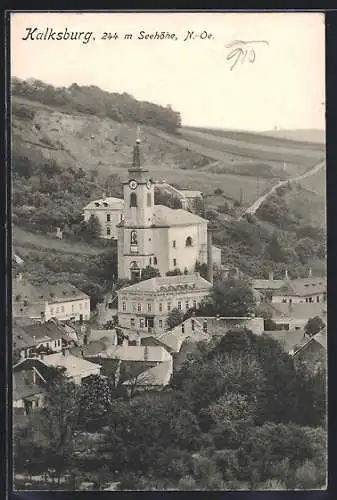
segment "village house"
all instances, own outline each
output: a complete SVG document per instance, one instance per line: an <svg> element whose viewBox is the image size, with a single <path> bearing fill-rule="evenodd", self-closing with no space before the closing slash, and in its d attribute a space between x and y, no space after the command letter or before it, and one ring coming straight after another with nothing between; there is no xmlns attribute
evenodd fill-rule
<svg viewBox="0 0 337 500"><path fill-rule="evenodd" d="M299 363L304 363L311 371L315 372L319 370L326 370L327 366L327 329L325 328L319 332L315 335L310 338L306 338L302 344L298 348L294 349L291 353L295 362Z"/></svg>
<svg viewBox="0 0 337 500"><path fill-rule="evenodd" d="M193 274L151 278L121 289L117 292L118 298L118 317L119 327L143 334L153 333L160 334L167 330L167 318L171 311L175 308L183 312L185 312L192 308L196 309L204 298L208 296L212 285L197 273Z"/></svg>
<svg viewBox="0 0 337 500"><path fill-rule="evenodd" d="M193 212L195 209L195 204L196 200L201 200L203 199L203 195L201 191L182 189L184 190L179 190L182 196L181 201L183 210L190 210Z"/></svg>
<svg viewBox="0 0 337 500"><path fill-rule="evenodd" d="M281 288L273 292L272 303L300 303L325 302L326 298L326 282L324 278L316 278L310 277L299 279L286 281Z"/></svg>
<svg viewBox="0 0 337 500"><path fill-rule="evenodd" d="M321 318L326 325L327 319L327 315L326 304L320 302L302 303L282 303L262 304L267 312L271 313L271 320L277 325L279 329L287 330L302 329L304 328L309 319L317 316Z"/></svg>
<svg viewBox="0 0 337 500"><path fill-rule="evenodd" d="M101 238L108 239L117 238L117 226L123 219L124 205L124 201L125 200L113 197L107 197L103 194L101 199L94 200L84 207L83 212L84 221L88 221L91 216L96 216L100 223L101 231Z"/></svg>
<svg viewBox="0 0 337 500"><path fill-rule="evenodd" d="M142 269L151 266L158 269L161 276L165 276L167 272L178 269L182 272L194 272L196 263L207 263L208 259L212 259L212 245L211 236L207 229L208 221L194 214L182 209L175 210L162 205L154 205L154 183L149 179L148 171L140 167L140 147L138 139L133 152L133 163L129 171L129 179L124 184L124 219L118 226L118 278L136 279L140 277Z"/></svg>
<svg viewBox="0 0 337 500"><path fill-rule="evenodd" d="M13 344L13 353L16 358L24 359L40 352L51 353L60 352L62 348L73 344L73 340L68 335L64 329L60 326L51 321L41 324L34 324L24 325L17 324L14 319L12 340Z"/></svg>
<svg viewBox="0 0 337 500"><path fill-rule="evenodd" d="M14 365L13 372L13 405L15 409L20 409L27 415L32 409L42 407L46 390L46 385L51 379L53 373L49 368L64 368L66 377L72 382L79 385L83 380L92 375L100 375L101 367L91 362L76 357L70 354L67 349L63 349L63 351L58 353L47 355L40 355L40 357L27 358L20 361Z"/></svg>
<svg viewBox="0 0 337 500"><path fill-rule="evenodd" d="M56 318L60 320L86 321L90 319L90 297L69 283L47 284L38 285L38 287L33 285L24 279L18 279L13 281L12 309L14 318L24 317L34 319L38 321L47 321L52 318Z"/></svg>

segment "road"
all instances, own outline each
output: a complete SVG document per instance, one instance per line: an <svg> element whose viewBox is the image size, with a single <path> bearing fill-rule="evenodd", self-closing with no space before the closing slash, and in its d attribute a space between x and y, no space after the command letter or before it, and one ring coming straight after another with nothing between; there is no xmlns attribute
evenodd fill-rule
<svg viewBox="0 0 337 500"><path fill-rule="evenodd" d="M243 216L247 214L254 214L265 200L279 188L289 183L296 182L300 181L314 174L324 167L325 163L325 159L314 166L314 167L303 174L295 177L290 178L286 180L280 181L275 185L271 189L261 196L248 208L244 212L239 219L242 219Z"/></svg>

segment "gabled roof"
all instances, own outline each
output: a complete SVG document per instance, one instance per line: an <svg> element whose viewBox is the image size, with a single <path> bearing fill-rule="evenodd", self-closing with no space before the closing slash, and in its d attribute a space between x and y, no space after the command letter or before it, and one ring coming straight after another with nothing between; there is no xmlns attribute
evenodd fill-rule
<svg viewBox="0 0 337 500"><path fill-rule="evenodd" d="M66 282L62 282L54 284L47 284L37 287L33 285L25 280L15 280L13 283L13 303L26 299L28 300L28 304L37 303L41 304L45 302L53 303L60 302L66 302L72 300L89 299L89 296L70 283Z"/></svg>
<svg viewBox="0 0 337 500"><path fill-rule="evenodd" d="M269 304L270 308L272 312L272 319L290 318L295 319L309 319L313 317L318 316L324 318L326 315L326 305L322 303L313 302L311 303L294 303L290 304L286 303L277 303Z"/></svg>
<svg viewBox="0 0 337 500"><path fill-rule="evenodd" d="M88 361L82 358L73 355L67 352L64 356L62 352L44 356L41 362L48 366L57 367L64 367L66 370L66 374L70 377L79 376L88 371L100 368L100 365Z"/></svg>
<svg viewBox="0 0 337 500"><path fill-rule="evenodd" d="M103 198L91 201L88 205L85 206L83 210L108 210L106 209L113 210L123 210L124 206L124 200L119 198L111 197L107 197L103 199Z"/></svg>
<svg viewBox="0 0 337 500"><path fill-rule="evenodd" d="M137 378L137 386L163 386L167 385L170 381L172 373L172 360L161 362L154 366L140 373ZM125 380L124 384L129 385L131 381Z"/></svg>
<svg viewBox="0 0 337 500"><path fill-rule="evenodd" d="M280 280L260 279L252 279L251 282L252 287L258 290L279 290L284 284L284 280Z"/></svg>
<svg viewBox="0 0 337 500"><path fill-rule="evenodd" d="M116 292L119 295L123 295L131 292L137 293L142 292L147 293L172 291L172 293L182 293L185 291L189 291L193 290L197 291L210 289L212 284L196 273L195 274L172 276L157 277L142 281L123 288Z"/></svg>
<svg viewBox="0 0 337 500"><path fill-rule="evenodd" d="M326 282L324 278L301 278L303 279L290 280L286 281L279 291L279 293L277 292L273 295L277 295L302 296L306 296L310 295L321 294L326 291Z"/></svg>
<svg viewBox="0 0 337 500"><path fill-rule="evenodd" d="M44 387L33 383L32 376L30 371L21 370L23 371L15 372L13 374L13 400L18 400L22 399L39 394L44 393L45 391Z"/></svg>
<svg viewBox="0 0 337 500"><path fill-rule="evenodd" d="M182 209L172 209L163 205L154 205L154 225L157 226L171 227L172 226L181 226L197 224L204 224L208 221L197 215Z"/></svg>

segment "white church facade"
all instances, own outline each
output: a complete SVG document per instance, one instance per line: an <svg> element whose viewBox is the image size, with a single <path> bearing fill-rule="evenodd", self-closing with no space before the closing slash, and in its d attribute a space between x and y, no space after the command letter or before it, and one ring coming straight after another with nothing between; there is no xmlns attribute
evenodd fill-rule
<svg viewBox="0 0 337 500"><path fill-rule="evenodd" d="M123 219L117 227L118 251L118 278L135 279L141 276L142 269L151 266L158 269L161 276L165 276L167 272L178 269L182 272L194 272L196 262L207 263L209 255L212 260L212 252L207 250L212 248L211 240L208 236L207 227L208 221L197 215L181 209L174 210L162 205L154 205L154 185L149 177L149 172L140 166L140 142L138 139L134 147L132 167L128 170L129 178L124 184L124 214Z"/></svg>

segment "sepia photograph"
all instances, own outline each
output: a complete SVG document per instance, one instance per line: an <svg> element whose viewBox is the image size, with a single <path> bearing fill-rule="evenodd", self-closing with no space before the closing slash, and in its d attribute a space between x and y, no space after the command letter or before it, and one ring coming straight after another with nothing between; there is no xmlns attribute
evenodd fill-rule
<svg viewBox="0 0 337 500"><path fill-rule="evenodd" d="M48 12L10 12L10 99L12 226L12 478L14 491L223 491L325 490L327 486L327 328L325 81L325 16L318 12L113 12Z"/></svg>

